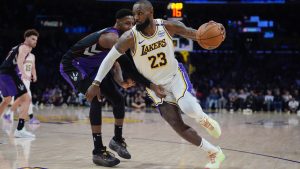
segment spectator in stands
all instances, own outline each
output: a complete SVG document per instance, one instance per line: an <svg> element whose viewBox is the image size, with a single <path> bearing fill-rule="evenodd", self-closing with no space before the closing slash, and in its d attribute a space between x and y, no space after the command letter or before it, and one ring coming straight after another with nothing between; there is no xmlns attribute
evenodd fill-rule
<svg viewBox="0 0 300 169"><path fill-rule="evenodd" d="M275 89L274 99L273 100L274 110L277 112L282 112L283 104L283 99L281 95L280 91L277 87L277 89Z"/></svg>
<svg viewBox="0 0 300 169"><path fill-rule="evenodd" d="M266 107L266 111L269 112L270 112L273 107L274 96L272 95L272 91L271 90L267 90L267 94L266 94L264 99L264 103Z"/></svg>
<svg viewBox="0 0 300 169"><path fill-rule="evenodd" d="M69 105L73 105L75 106L79 105L79 98L77 97L75 92L73 90L71 94L68 98L67 101L68 106Z"/></svg>
<svg viewBox="0 0 300 169"><path fill-rule="evenodd" d="M288 108L288 104L292 97L289 91L285 89L283 95L282 94L283 103L283 107L284 111L288 111L289 107Z"/></svg>
<svg viewBox="0 0 300 169"><path fill-rule="evenodd" d="M288 106L289 112L294 113L296 113L299 109L299 101L295 100L294 96L293 98L292 96L289 102L288 101Z"/></svg>
<svg viewBox="0 0 300 169"><path fill-rule="evenodd" d="M218 90L218 95L219 95L218 99L219 97L218 102L218 107L220 110L224 110L226 107L227 100L224 92L223 88L219 87Z"/></svg>
<svg viewBox="0 0 300 169"><path fill-rule="evenodd" d="M214 109L218 109L218 101L219 97L217 87L216 89L215 87L211 89L210 92L209 96L207 98L208 107L210 110Z"/></svg>
<svg viewBox="0 0 300 169"><path fill-rule="evenodd" d="M256 106L256 94L254 90L251 90L249 95L247 97L245 101L245 109L250 112L252 112L257 109Z"/></svg>
<svg viewBox="0 0 300 169"><path fill-rule="evenodd" d="M135 95L134 100L132 104L132 107L135 109L140 110L145 108L146 106L144 98L143 99L142 94L139 90Z"/></svg>

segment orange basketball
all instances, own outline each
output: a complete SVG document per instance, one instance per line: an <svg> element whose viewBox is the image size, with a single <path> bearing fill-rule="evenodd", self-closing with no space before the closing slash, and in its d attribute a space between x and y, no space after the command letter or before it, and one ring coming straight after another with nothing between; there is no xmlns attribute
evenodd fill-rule
<svg viewBox="0 0 300 169"><path fill-rule="evenodd" d="M200 46L205 49L210 50L217 48L223 42L225 38L225 29L223 25L219 23L212 21L206 23L201 25L197 31L196 34L197 41Z"/></svg>

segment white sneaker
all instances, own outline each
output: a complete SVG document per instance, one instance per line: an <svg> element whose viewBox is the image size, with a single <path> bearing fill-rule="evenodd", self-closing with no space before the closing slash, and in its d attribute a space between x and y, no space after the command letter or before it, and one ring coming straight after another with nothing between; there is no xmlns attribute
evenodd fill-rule
<svg viewBox="0 0 300 169"><path fill-rule="evenodd" d="M209 117L205 118L200 121L201 126L202 126L206 129L209 134L215 138L219 138L221 134L221 129L218 122Z"/></svg>
<svg viewBox="0 0 300 169"><path fill-rule="evenodd" d="M35 138L35 135L33 133L26 131L25 127L21 130L16 130L18 129L15 130L14 135L16 138Z"/></svg>
<svg viewBox="0 0 300 169"><path fill-rule="evenodd" d="M214 153L209 153L210 162L206 164L205 169L219 169L221 164L225 159L225 156L220 147L217 147L219 151Z"/></svg>

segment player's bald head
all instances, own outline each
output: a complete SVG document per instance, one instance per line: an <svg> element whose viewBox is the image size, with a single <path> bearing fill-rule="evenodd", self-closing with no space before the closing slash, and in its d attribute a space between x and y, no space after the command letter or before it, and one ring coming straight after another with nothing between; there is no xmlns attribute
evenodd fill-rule
<svg viewBox="0 0 300 169"><path fill-rule="evenodd" d="M134 5L140 4L138 5L140 5L146 9L152 11L153 11L153 7L150 1L146 0L141 0L137 1Z"/></svg>

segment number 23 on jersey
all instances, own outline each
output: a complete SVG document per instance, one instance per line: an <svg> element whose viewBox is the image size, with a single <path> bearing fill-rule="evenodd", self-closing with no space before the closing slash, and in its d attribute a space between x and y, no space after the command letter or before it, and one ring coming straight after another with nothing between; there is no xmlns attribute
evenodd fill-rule
<svg viewBox="0 0 300 169"><path fill-rule="evenodd" d="M153 55L148 57L148 59L151 63L151 67L152 69L157 68L163 66L165 66L167 63L167 61L165 53L162 52L157 54L155 55L157 56Z"/></svg>

